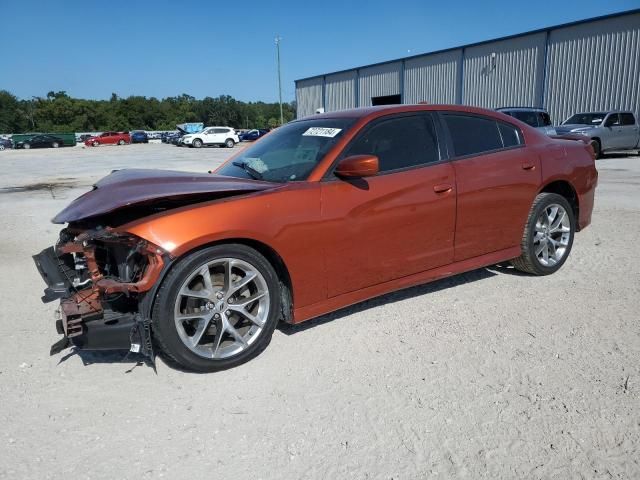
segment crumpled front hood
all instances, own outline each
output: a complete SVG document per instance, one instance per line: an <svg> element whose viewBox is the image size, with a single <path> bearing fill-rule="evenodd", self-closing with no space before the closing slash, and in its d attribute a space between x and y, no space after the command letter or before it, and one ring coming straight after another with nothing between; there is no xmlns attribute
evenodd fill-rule
<svg viewBox="0 0 640 480"><path fill-rule="evenodd" d="M98 181L92 190L75 199L64 209L53 218L51 222L60 224L78 221L109 213L124 207L170 198L180 198L210 194L212 200L216 198L216 193L225 194L240 194L276 188L281 185L276 183L207 174L176 171L145 169L125 169L116 171Z"/></svg>

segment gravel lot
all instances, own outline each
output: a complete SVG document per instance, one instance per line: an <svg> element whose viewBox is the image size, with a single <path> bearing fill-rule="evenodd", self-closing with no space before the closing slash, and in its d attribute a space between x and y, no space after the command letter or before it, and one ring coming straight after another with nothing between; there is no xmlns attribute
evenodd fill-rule
<svg viewBox="0 0 640 480"><path fill-rule="evenodd" d="M43 284L29 257L55 241L59 227L48 223L53 215L96 180L117 167L153 167L205 171L219 164L234 151L216 148L196 150L157 144L131 146L0 152L0 253L2 305L0 312L0 478L93 478L97 479L194 478L290 479L299 478L409 479L424 478L640 478L640 157L618 156L599 161L600 180L592 226L576 236L573 252L563 269L551 277L528 277L497 266L375 299L298 327L277 329L270 347L258 358L238 368L217 374L199 375L177 371L158 361L158 374L116 354L48 355L49 347L57 338L53 320L54 305L39 302Z"/></svg>

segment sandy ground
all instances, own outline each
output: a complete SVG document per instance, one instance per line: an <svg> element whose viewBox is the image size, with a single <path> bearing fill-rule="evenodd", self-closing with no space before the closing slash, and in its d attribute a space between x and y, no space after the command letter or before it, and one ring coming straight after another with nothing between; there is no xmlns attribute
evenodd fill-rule
<svg viewBox="0 0 640 480"><path fill-rule="evenodd" d="M621 157L599 160L600 182L592 226L577 235L572 254L564 268L553 276L537 278L494 267L378 298L298 327L277 329L270 347L256 359L236 369L209 375L183 373L158 362L158 373L131 360L121 363L119 354L48 356L49 345L58 339L53 326L53 304L43 305L39 297L43 285L29 257L55 241L58 227L47 222L60 208L113 168L156 167L207 171L232 153L224 149L191 150L162 145L134 146L0 152L0 288L2 299L0 314L0 478L143 479L147 478L268 479L320 478L389 479L446 478L568 478L638 479L640 471L640 157ZM21 192L14 186L52 184Z"/></svg>

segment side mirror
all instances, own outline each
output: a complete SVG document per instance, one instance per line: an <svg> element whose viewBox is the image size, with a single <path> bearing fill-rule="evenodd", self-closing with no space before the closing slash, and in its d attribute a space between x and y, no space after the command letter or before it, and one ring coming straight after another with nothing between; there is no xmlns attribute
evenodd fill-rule
<svg viewBox="0 0 640 480"><path fill-rule="evenodd" d="M340 177L353 178L367 177L376 175L379 171L379 161L377 156L371 155L353 155L341 160L336 167L335 174Z"/></svg>

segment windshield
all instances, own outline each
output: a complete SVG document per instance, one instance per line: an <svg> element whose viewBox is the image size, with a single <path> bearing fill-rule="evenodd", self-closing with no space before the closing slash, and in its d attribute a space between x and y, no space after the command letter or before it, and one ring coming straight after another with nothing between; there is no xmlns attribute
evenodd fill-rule
<svg viewBox="0 0 640 480"><path fill-rule="evenodd" d="M574 115L565 121L563 124L569 124L592 125L598 125L602 123L607 113L580 113Z"/></svg>
<svg viewBox="0 0 640 480"><path fill-rule="evenodd" d="M222 175L245 178L252 178L275 182L304 181L320 161L352 125L356 119L339 118L335 119L325 118L323 119L312 119L289 123L271 132L257 143L247 148L231 162L227 164L217 172Z"/></svg>

